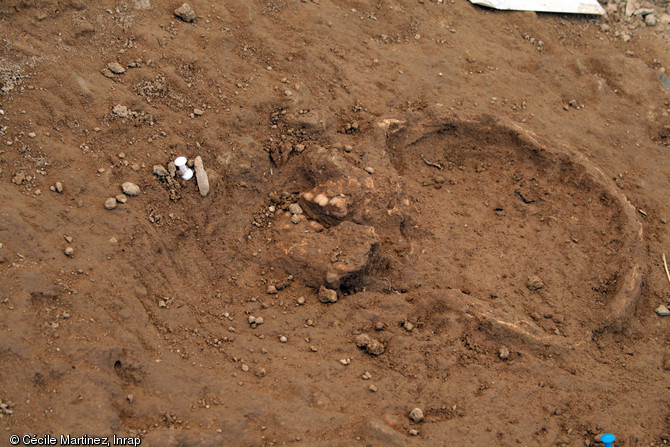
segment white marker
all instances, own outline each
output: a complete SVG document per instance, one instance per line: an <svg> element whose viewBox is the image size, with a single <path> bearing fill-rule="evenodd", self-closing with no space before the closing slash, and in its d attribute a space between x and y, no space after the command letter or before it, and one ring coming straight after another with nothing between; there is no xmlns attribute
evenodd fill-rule
<svg viewBox="0 0 670 447"><path fill-rule="evenodd" d="M186 166L187 162L187 158L182 156L177 158L176 158L175 162L174 162L176 166L180 171L184 180L189 180L193 177L194 173L191 169Z"/></svg>

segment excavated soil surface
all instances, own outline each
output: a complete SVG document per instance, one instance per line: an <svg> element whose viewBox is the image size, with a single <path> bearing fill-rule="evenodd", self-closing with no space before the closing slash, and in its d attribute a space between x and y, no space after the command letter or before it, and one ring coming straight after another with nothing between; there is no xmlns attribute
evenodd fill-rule
<svg viewBox="0 0 670 447"><path fill-rule="evenodd" d="M620 22L626 4L602 18L488 10L463 1L194 1L195 21L189 24L173 15L179 4L154 1L8 0L0 3L0 392L0 445L10 445L10 435L132 436L151 446L392 446L419 445L590 446L604 432L616 433L618 446L662 446L670 442L670 317L661 315L670 298L662 257L669 249L670 189L670 92L664 67L670 67L669 24L644 25L642 17ZM211 189L203 198L196 181L154 174L180 156L202 157ZM104 201L121 193L125 181L140 188L108 211ZM422 422L408 417L415 407L424 411ZM669 5L656 2L659 18Z"/></svg>

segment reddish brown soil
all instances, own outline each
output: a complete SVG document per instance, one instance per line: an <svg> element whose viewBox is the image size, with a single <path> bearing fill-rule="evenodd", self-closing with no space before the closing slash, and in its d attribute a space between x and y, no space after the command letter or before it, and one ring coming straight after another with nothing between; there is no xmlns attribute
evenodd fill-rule
<svg viewBox="0 0 670 447"><path fill-rule="evenodd" d="M660 256L670 250L667 220L670 216L670 93L658 77L670 63L667 26L637 29L629 43L599 30L604 18L490 11L459 0L442 4L426 1L194 1L195 24L184 23L172 15L177 4L154 0L152 9L136 9L134 1L6 0L0 3L0 80L8 91L0 95L0 354L0 445L8 445L10 435L138 436L149 446L288 445L595 446L598 433L615 432L618 446L660 446L670 442L670 321L653 310L670 302L669 286ZM180 155L201 156L210 174L211 193L203 199L194 181L160 180L151 171ZM303 193L324 190L347 201L347 213L336 217L305 200ZM326 305L317 298L319 287L338 264L351 270L335 283L339 301ZM127 180L140 186L142 194L110 211L102 206ZM355 336L365 333L383 343L385 352L375 357L356 347ZM291 223L287 207L297 201L306 209L300 224ZM414 407L422 408L426 420L415 424L407 416ZM111 111L119 103L134 113L123 119ZM115 76L105 67L116 60L127 69ZM545 285L536 291L528 280L537 275ZM249 325L249 316L264 318L262 325ZM301 258L292 251L304 242ZM63 193L49 190L61 181Z"/></svg>

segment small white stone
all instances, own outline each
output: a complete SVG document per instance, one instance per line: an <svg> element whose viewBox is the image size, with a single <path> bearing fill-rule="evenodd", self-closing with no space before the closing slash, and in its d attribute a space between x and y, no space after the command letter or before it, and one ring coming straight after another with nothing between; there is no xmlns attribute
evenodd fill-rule
<svg viewBox="0 0 670 447"><path fill-rule="evenodd" d="M280 343L286 343L288 340L289 339L285 336L280 336L279 339Z"/></svg>
<svg viewBox="0 0 670 447"><path fill-rule="evenodd" d="M665 305L661 305L655 309L655 312L660 316L666 316L670 315L670 311Z"/></svg>

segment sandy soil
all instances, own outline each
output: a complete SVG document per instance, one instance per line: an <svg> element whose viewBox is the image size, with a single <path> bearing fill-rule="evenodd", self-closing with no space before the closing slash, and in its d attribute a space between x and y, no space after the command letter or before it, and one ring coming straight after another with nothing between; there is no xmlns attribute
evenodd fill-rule
<svg viewBox="0 0 670 447"><path fill-rule="evenodd" d="M608 4L608 17L594 17L491 11L460 0L192 1L196 19L190 24L174 16L178 3L159 1L3 0L0 4L0 321L0 445L9 445L10 435L133 436L150 446L291 445L590 446L603 431L617 434L616 446L661 446L670 442L670 317L660 316L670 297L661 255L670 251L667 220L670 216L670 85L664 69L670 66L668 2L630 6L655 9L653 27L646 11L626 16L626 3ZM203 198L196 181L153 174L180 155L203 160L212 190ZM138 185L141 194L122 197L114 210L105 209L105 200L121 194L124 181ZM423 410L424 420L409 418L414 407Z"/></svg>

